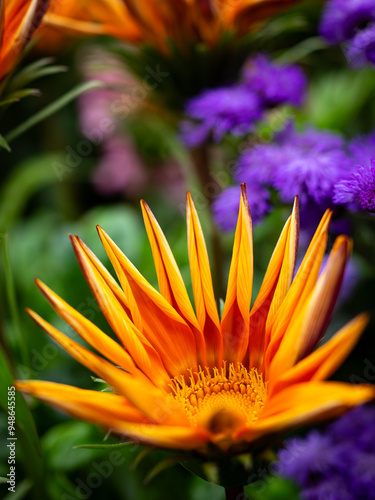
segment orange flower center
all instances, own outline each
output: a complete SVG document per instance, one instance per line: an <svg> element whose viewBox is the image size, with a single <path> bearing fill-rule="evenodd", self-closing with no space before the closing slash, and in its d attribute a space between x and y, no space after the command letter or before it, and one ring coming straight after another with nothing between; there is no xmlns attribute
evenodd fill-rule
<svg viewBox="0 0 375 500"><path fill-rule="evenodd" d="M262 377L255 368L249 371L239 362L236 368L232 362L227 366L225 362L223 368L201 369L197 372L191 372L188 383L183 377L177 377L172 380L171 386L175 400L183 407L189 419L194 426L200 423L214 434L227 434L244 424L248 424L257 419L266 399L267 389Z"/></svg>

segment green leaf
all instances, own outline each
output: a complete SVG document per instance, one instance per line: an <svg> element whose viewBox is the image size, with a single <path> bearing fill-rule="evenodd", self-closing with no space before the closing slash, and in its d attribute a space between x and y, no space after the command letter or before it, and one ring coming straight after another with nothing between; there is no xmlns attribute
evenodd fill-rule
<svg viewBox="0 0 375 500"><path fill-rule="evenodd" d="M6 135L5 139L10 142L40 122L51 116L82 94L88 91L102 87L101 83L97 81L90 81L77 86L37 113L25 121Z"/></svg>
<svg viewBox="0 0 375 500"><path fill-rule="evenodd" d="M8 479L9 478L4 477L0 477L0 484L4 484L7 483Z"/></svg>
<svg viewBox="0 0 375 500"><path fill-rule="evenodd" d="M125 447L130 445L134 445L134 443L132 442L127 442L123 443L103 444L85 444L77 445L72 448L77 449L99 449L104 450L120 448Z"/></svg>
<svg viewBox="0 0 375 500"><path fill-rule="evenodd" d="M276 62L282 64L290 63L294 63L299 61L314 52L327 48L327 43L320 37L311 37L295 45L290 49L284 52L281 56L276 59Z"/></svg>
<svg viewBox="0 0 375 500"><path fill-rule="evenodd" d="M54 170L51 166L54 162L59 161L64 162L63 156L54 154L45 155L32 157L19 165L14 169L2 188L0 195L0 234L4 234L10 225L22 211L30 196L44 186L57 182L56 174Z"/></svg>
<svg viewBox="0 0 375 500"><path fill-rule="evenodd" d="M48 75L66 71L68 67L57 65L49 65L55 60L51 57L47 57L38 60L30 64L17 73L11 80L8 86L8 88L10 91L24 87L30 83L38 78Z"/></svg>
<svg viewBox="0 0 375 500"><path fill-rule="evenodd" d="M3 499L4 500L21 500L24 498L29 498L25 496L30 492L30 491L33 485L33 483L28 479L24 479L20 484L16 485L15 492L11 492L6 495Z"/></svg>
<svg viewBox="0 0 375 500"><path fill-rule="evenodd" d="M20 359L24 365L29 366L29 357L27 348L23 338L21 327L16 294L14 283L13 272L8 249L8 235L3 235L1 239L2 253L3 259L5 288L12 322L15 340Z"/></svg>
<svg viewBox="0 0 375 500"><path fill-rule="evenodd" d="M177 455L175 456L171 456L164 459L158 462L150 471L146 476L144 479L144 484L148 484L158 475L165 470L177 464L182 460L186 459L186 455Z"/></svg>
<svg viewBox="0 0 375 500"><path fill-rule="evenodd" d="M11 150L8 144L2 135L0 133L0 148L6 149L9 153Z"/></svg>
<svg viewBox="0 0 375 500"><path fill-rule="evenodd" d="M69 471L83 466L102 454L102 450L98 449L96 450L84 449L78 450L74 448L78 443L96 439L99 439L97 430L92 426L84 422L70 421L56 425L48 430L41 439L41 444L44 456L49 469L59 472Z"/></svg>
<svg viewBox="0 0 375 500"><path fill-rule="evenodd" d="M37 486L37 490L42 490L44 473L39 441L32 415L23 397L20 393L16 392L16 403L15 407L16 415L16 431L17 443L22 453L20 460L27 472L28 477L32 480L33 484ZM0 345L0 406L4 412L8 412L8 387L12 386L14 382L14 376L12 368L4 351ZM18 490L22 492L21 483L18 486ZM38 498L43 498L41 492ZM14 493L11 498L15 498Z"/></svg>

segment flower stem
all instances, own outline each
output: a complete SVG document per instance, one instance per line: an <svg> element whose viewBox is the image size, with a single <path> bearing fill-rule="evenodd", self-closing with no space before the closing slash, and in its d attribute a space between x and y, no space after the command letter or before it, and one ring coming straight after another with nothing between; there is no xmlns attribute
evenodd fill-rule
<svg viewBox="0 0 375 500"><path fill-rule="evenodd" d="M245 500L246 497L245 496L243 487L241 486L242 487L230 488L225 488L226 498L226 500Z"/></svg>

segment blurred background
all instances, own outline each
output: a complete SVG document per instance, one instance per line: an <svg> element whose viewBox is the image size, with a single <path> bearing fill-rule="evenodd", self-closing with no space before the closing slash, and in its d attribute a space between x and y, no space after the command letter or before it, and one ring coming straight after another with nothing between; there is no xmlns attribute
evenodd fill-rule
<svg viewBox="0 0 375 500"><path fill-rule="evenodd" d="M186 190L192 190L212 254L215 241L221 241L220 263L225 283L229 266L234 232L218 223L211 229L210 203L231 184L236 185L233 175L239 156L255 136L269 142L291 119L301 128L310 126L339 134L345 142L375 132L375 69L372 65L358 68L349 65L342 44L330 45L318 33L323 3L310 1L272 18L265 36L237 47L235 57L216 57L210 70L207 54L186 69L190 79L183 78L182 68L146 50L139 59L135 48L113 36L59 36L45 28L20 65L21 70L42 57L53 57L50 63L61 66L59 73L43 75L32 84L41 91L12 105L1 118L1 132L6 138L21 124L78 86L94 81L93 89L84 91L47 118L10 141L11 152L0 148L0 233L2 248L0 303L1 380L11 384L12 376L63 382L85 388L100 388L90 372L73 360L31 321L24 309L29 307L76 341L78 335L58 318L35 285L36 276L107 333L109 329L80 271L67 235L77 233L111 271L110 264L100 243L95 226L101 225L154 287L158 284L138 201L145 198L163 228L191 296L191 287L186 240L185 205ZM161 452L145 453L137 445L118 448L115 460L112 449L73 449L77 445L92 443L116 443L115 439L93 425L77 421L35 400L24 401L18 395L16 411L23 432L17 444L17 497L0 484L1 498L94 499L225 498L222 488L206 483L177 464L150 479L149 474L165 455ZM250 136L228 136L204 145L211 162L212 192L204 193L204 184L197 173L196 149L187 147L179 124L185 115L187 101L205 89L238 82L242 64L250 53L250 43L282 64L298 64L308 81L304 103L296 107L286 105L262 118ZM348 232L354 239L353 255L327 337L361 311L374 312L375 260L375 226L370 212L336 205L330 248L337 233ZM271 187L270 209L254 227L255 297L281 229L291 210L291 203L281 198ZM333 378L354 383L375 381L374 316L361 341ZM260 470L257 482L245 490L256 499L300 499L296 485ZM305 251L307 239L311 236L309 210L301 220L301 249ZM0 477L8 472L6 447L0 447ZM6 436L6 414L0 413L0 436Z"/></svg>

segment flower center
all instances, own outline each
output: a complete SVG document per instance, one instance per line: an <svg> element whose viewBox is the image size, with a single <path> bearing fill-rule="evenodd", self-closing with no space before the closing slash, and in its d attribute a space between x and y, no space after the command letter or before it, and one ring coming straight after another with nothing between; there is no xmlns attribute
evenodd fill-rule
<svg viewBox="0 0 375 500"><path fill-rule="evenodd" d="M196 425L199 420L205 420L205 424L210 431L216 434L232 430L242 422L248 424L256 420L264 405L267 393L267 388L262 376L254 367L249 371L239 362L236 367L232 362L228 367L225 362L223 368L201 369L197 372L191 372L188 383L183 376L172 379L171 387L176 401L183 406L188 417L192 424Z"/></svg>

